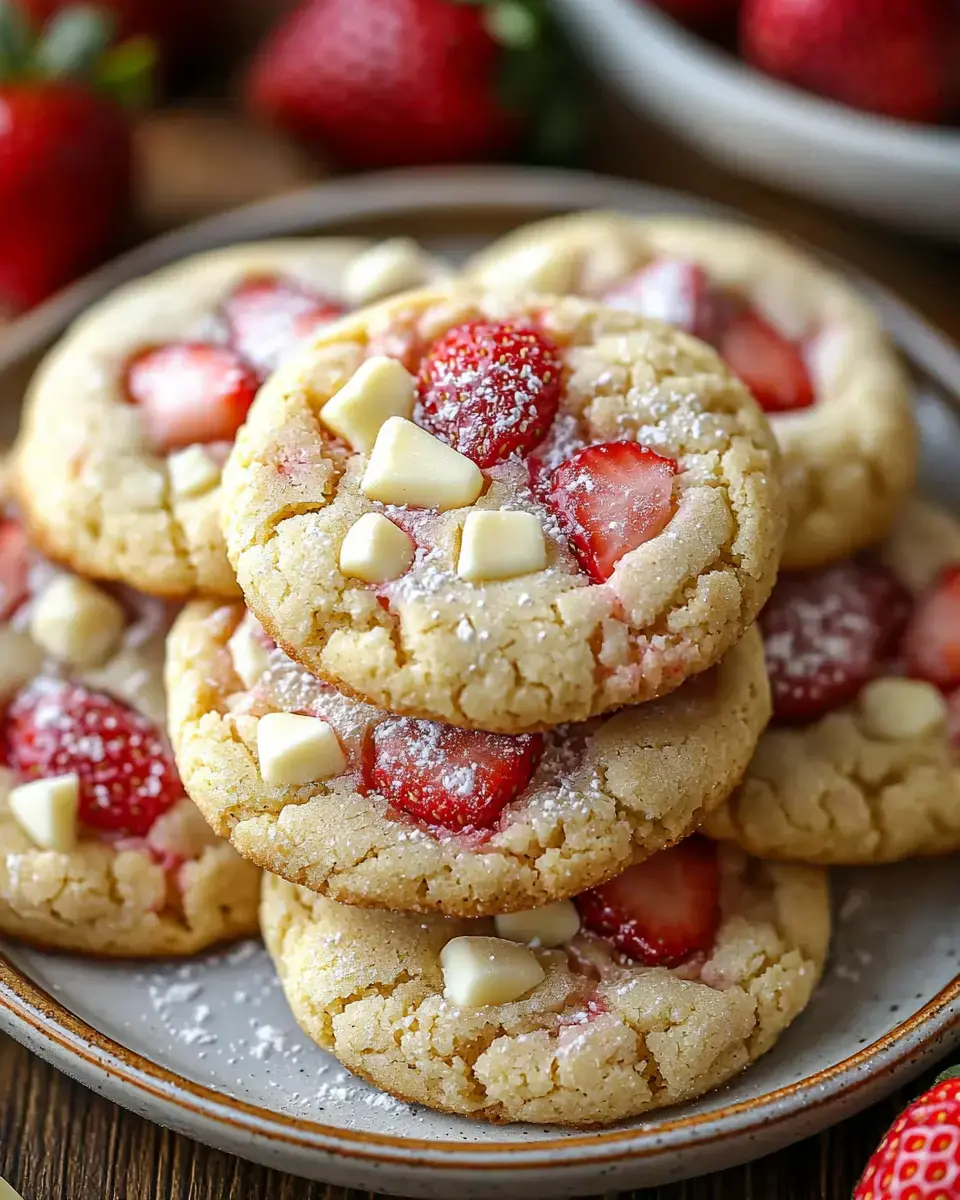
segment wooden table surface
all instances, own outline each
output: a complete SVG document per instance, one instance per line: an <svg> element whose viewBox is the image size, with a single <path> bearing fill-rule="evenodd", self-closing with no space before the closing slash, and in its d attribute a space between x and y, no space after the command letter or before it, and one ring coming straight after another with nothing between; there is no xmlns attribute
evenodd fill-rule
<svg viewBox="0 0 960 1200"><path fill-rule="evenodd" d="M0 1036L0 1096L7 1098L0 1109L0 1173L29 1200L218 1200L354 1200L368 1194L314 1184L255 1166L156 1127L87 1091ZM602 140L590 164L598 169L700 193L733 206L841 255L889 286L960 342L960 249L929 244L859 222L740 179L710 165L663 134L645 127L613 100L602 101ZM916 1085L818 1137L747 1166L688 1183L631 1194L644 1200L848 1200L864 1161Z"/></svg>

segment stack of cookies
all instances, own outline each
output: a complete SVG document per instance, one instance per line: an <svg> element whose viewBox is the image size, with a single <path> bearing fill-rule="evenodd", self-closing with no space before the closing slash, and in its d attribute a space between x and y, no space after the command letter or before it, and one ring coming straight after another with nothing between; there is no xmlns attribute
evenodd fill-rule
<svg viewBox="0 0 960 1200"><path fill-rule="evenodd" d="M126 289L81 322L39 372L15 459L20 502L36 544L77 571L189 602L176 618L167 646L166 691L178 775L159 733L138 744L132 767L105 780L99 743L91 767L58 711L40 722L18 696L7 716L8 761L16 774L0 830L26 844L54 820L57 794L80 790L79 845L119 857L127 843L91 833L90 810L123 808L123 788L185 790L239 870L264 870L260 925L294 1014L306 1033L358 1075L399 1097L485 1120L605 1124L704 1093L761 1056L807 1003L826 960L830 928L826 864L881 861L960 849L960 777L950 739L960 708L960 581L960 529L949 516L909 499L917 447L907 382L873 315L842 282L769 236L721 225L588 214L517 231L452 278L408 242L372 249L323 241L226 251ZM0 920L14 932L18 898L0 874ZM36 602L16 600L14 621L37 623Z"/></svg>

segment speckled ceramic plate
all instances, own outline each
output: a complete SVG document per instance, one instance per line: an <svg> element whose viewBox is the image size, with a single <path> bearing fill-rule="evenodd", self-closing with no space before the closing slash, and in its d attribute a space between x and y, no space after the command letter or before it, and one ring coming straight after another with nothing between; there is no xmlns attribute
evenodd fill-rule
<svg viewBox="0 0 960 1200"><path fill-rule="evenodd" d="M299 1034L264 951L254 942L184 965L116 966L42 954L7 945L0 959L0 1027L98 1092L155 1121L239 1155L310 1177L373 1190L437 1198L578 1195L669 1182L759 1156L819 1130L872 1102L960 1043L960 876L956 859L835 873L836 936L830 967L809 1008L768 1056L724 1088L694 1103L605 1131L583 1134L526 1126L492 1127L404 1105L355 1080ZM329 184L194 227L146 246L76 286L14 327L0 346L0 393L10 417L32 361L78 311L116 283L200 249L254 237L309 231L375 230L414 233L442 252L461 254L521 221L563 210L605 205L639 212L716 211L701 202L632 184L573 174L488 170L408 173ZM883 290L862 279L915 370L926 454L923 475L930 493L960 510L960 355L939 335Z"/></svg>

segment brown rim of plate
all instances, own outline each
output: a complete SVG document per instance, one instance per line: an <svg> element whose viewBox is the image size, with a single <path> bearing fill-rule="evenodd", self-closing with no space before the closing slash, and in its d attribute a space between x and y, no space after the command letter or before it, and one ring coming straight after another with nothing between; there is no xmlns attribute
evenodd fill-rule
<svg viewBox="0 0 960 1200"><path fill-rule="evenodd" d="M556 1151L603 1144L607 1152L574 1159L576 1167L645 1158L664 1152L663 1135L683 1130L693 1130L757 1111L751 1126L720 1130L697 1140L698 1146L713 1143L788 1119L794 1111L772 1112L783 1100L814 1090L862 1067L935 1020L952 1003L960 1000L960 973L920 1009L871 1044L803 1080L746 1101L691 1116L667 1119L648 1129L617 1128L530 1142L487 1142L476 1145L353 1132L301 1118L282 1117L279 1124L277 1114L189 1080L144 1057L94 1029L17 970L6 956L0 953L0 1008L45 1040L88 1065L105 1071L112 1079L191 1114L278 1143L355 1158L391 1163L400 1159L376 1149L406 1152L402 1160L407 1165L437 1166L436 1160L410 1157L410 1152L449 1155L451 1167L500 1169L503 1163L481 1161L486 1155L511 1155L511 1170L557 1166ZM887 1069L919 1054L960 1022L960 1012L928 1030L919 1043L910 1042ZM866 1086L874 1076L853 1076L836 1091L811 1100L803 1110L808 1113ZM526 1160L526 1154L539 1151L550 1158ZM337 1144L332 1148L316 1144L317 1137ZM623 1148L623 1143L638 1140L641 1144Z"/></svg>

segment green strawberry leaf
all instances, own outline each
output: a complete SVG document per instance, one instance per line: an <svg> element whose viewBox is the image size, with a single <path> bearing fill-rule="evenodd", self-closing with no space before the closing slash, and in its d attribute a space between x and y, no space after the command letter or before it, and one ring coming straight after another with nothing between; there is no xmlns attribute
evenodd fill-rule
<svg viewBox="0 0 960 1200"><path fill-rule="evenodd" d="M33 45L34 39L31 27L24 13L13 0L0 0L0 77L7 79L21 75L25 73Z"/></svg>
<svg viewBox="0 0 960 1200"><path fill-rule="evenodd" d="M540 23L538 17L527 4L514 0L502 0L487 7L483 23L488 32L501 45L510 49L524 49L532 47L537 41L540 33Z"/></svg>
<svg viewBox="0 0 960 1200"><path fill-rule="evenodd" d="M151 102L157 56L156 47L151 39L144 37L134 37L108 50L98 61L94 76L96 85L124 108L144 108Z"/></svg>
<svg viewBox="0 0 960 1200"><path fill-rule="evenodd" d="M955 1079L960 1079L960 1064L946 1069L937 1076L933 1086L945 1082Z"/></svg>
<svg viewBox="0 0 960 1200"><path fill-rule="evenodd" d="M114 32L114 22L105 10L85 5L63 9L48 23L34 49L33 58L34 71L42 77L55 79L89 77L94 67L109 45Z"/></svg>

